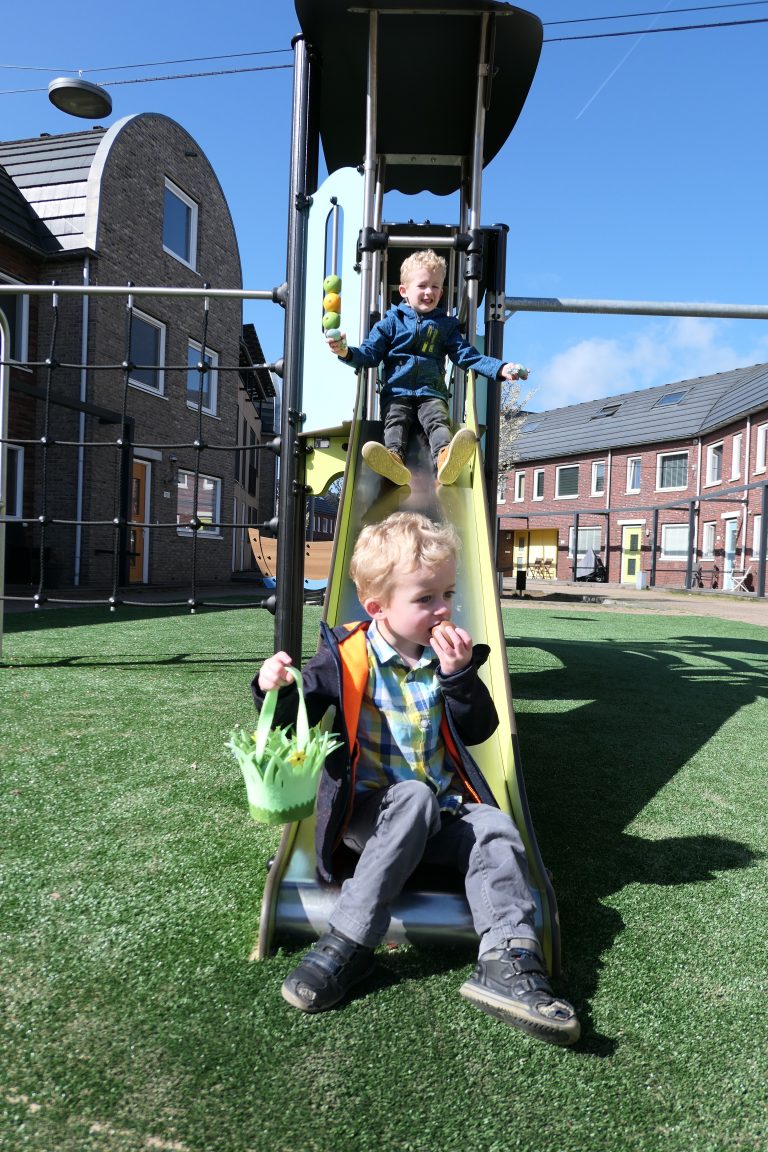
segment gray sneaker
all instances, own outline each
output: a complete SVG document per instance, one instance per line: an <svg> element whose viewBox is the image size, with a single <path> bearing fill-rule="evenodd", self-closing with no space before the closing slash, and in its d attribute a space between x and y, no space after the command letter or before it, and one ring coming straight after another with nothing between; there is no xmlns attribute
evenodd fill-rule
<svg viewBox="0 0 768 1152"><path fill-rule="evenodd" d="M488 951L480 958L472 975L461 987L460 993L483 1011L545 1042L561 1046L570 1046L580 1038L580 1027L574 1008L566 1001L555 997L549 984L542 959L534 952L517 948L505 948Z"/></svg>

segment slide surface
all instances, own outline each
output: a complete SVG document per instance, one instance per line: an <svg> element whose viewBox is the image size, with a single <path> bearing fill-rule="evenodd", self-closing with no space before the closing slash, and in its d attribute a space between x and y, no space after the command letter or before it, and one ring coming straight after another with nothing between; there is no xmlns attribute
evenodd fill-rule
<svg viewBox="0 0 768 1152"><path fill-rule="evenodd" d="M555 897L541 860L526 801L508 670L505 640L498 597L493 540L489 522L479 442L474 458L454 486L436 487L426 448L418 445L407 461L413 476L411 489L398 489L373 474L362 461L359 450L367 438L380 438L380 426L362 420L363 402L359 396L357 418L343 430L348 445L346 469L324 615L330 625L366 618L347 574L354 543L361 528L399 510L420 511L436 520L452 522L463 543L452 617L472 635L474 641L490 644L491 656L481 673L490 689L500 717L499 728L492 738L471 750L502 808L511 814L522 833L528 855L531 884L537 903L537 930L550 972L559 971L559 930ZM339 890L319 885L314 874L314 818L286 827L267 881L262 908L259 937L253 956L266 957L274 937L312 940L325 929ZM407 888L393 908L388 942L476 941L475 933L463 892L429 880L420 886L418 873L413 887ZM468 377L466 425L479 434L474 399L474 383Z"/></svg>

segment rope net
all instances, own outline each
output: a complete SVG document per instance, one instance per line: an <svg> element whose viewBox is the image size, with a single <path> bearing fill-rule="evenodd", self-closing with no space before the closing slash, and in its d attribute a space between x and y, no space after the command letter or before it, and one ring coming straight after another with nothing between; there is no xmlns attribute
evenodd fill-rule
<svg viewBox="0 0 768 1152"><path fill-rule="evenodd" d="M112 294L91 314L90 327L105 323L105 309L124 308L120 354L108 362L93 363L70 356L81 321L77 298L51 291L49 303L41 297L36 330L45 359L4 361L12 371L9 427L0 440L6 452L8 485L13 485L2 518L6 532L6 579L1 600L38 607L49 604L102 604L113 611L121 605L235 608L274 606L253 559L247 531L254 528L274 533L274 472L259 467L260 454L280 449L271 426L259 442L256 416L273 420L272 399L258 377L271 367L244 356L240 333L240 302L204 295L192 334L186 330L187 363L165 363L165 335L170 326L139 310L129 286L123 298ZM237 326L238 362L221 363L215 347L222 347L222 333L228 332L227 347L232 347L233 317ZM242 580L243 595L232 596L233 580ZM212 298L223 314L213 319Z"/></svg>

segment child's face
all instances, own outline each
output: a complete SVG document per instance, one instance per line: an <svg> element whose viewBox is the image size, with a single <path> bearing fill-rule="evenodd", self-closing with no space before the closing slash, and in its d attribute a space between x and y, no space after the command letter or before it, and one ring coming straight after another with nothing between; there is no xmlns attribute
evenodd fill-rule
<svg viewBox="0 0 768 1152"><path fill-rule="evenodd" d="M378 601L369 598L364 606L384 637L402 655L412 657L419 656L422 648L430 643L431 631L435 624L451 618L456 572L455 560L448 560L434 568L421 567L400 575L385 597Z"/></svg>
<svg viewBox="0 0 768 1152"><path fill-rule="evenodd" d="M438 304L443 294L443 279L439 272L417 267L405 282L400 284L400 294L417 313L424 314L433 310Z"/></svg>

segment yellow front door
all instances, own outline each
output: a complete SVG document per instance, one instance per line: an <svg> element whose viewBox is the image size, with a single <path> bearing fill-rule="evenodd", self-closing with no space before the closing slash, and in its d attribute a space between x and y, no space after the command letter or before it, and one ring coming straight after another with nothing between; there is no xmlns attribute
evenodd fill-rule
<svg viewBox="0 0 768 1152"><path fill-rule="evenodd" d="M146 579L146 536L147 530L143 525L146 521L146 509L147 487L149 466L145 462L134 460L132 466L130 515L129 522L129 583L144 583Z"/></svg>
<svg viewBox="0 0 768 1152"><path fill-rule="evenodd" d="M622 550L621 583L635 583L637 576L640 571L641 555L641 525L625 525L622 529Z"/></svg>

